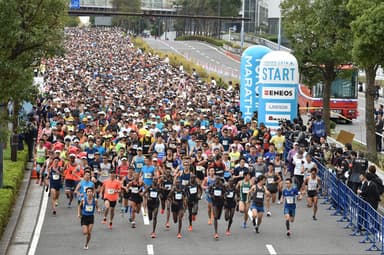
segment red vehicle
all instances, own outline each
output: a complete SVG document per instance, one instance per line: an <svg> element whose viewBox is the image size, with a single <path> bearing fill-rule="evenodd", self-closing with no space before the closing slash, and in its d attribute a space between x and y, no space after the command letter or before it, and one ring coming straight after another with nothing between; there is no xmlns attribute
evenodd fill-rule
<svg viewBox="0 0 384 255"><path fill-rule="evenodd" d="M341 75L332 82L331 91L330 107L331 111L330 115L332 119L338 119L350 122L358 117L358 101L357 97L358 93L358 83L357 79L358 75L358 71L353 69L351 66L343 66L340 70L347 70L350 72L345 72L341 78ZM321 113L323 108L323 83L319 83L310 88L302 84L299 85L299 97L298 99L301 113L308 112L312 114Z"/></svg>

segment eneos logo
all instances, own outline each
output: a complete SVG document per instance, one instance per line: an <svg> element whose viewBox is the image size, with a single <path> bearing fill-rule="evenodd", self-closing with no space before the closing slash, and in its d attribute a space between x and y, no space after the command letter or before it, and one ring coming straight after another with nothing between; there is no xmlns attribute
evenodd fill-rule
<svg viewBox="0 0 384 255"><path fill-rule="evenodd" d="M280 88L270 87L263 87L262 90L262 97L266 99L291 99L289 100L295 99L295 88L286 88L278 87Z"/></svg>

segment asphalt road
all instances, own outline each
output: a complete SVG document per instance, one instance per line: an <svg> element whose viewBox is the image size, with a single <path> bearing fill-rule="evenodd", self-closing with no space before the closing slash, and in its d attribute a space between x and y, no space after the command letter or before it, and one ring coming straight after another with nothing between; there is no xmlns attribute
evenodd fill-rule
<svg viewBox="0 0 384 255"><path fill-rule="evenodd" d="M230 58L217 48L205 43L196 41L183 41L161 40L156 40L153 38L146 38L145 40L152 48L166 52L170 52L179 54L185 57L185 58L198 64L205 68L208 72L212 72L216 73L222 77L227 80L234 79L239 80L239 71L240 63Z"/></svg>
<svg viewBox="0 0 384 255"><path fill-rule="evenodd" d="M182 233L184 237L180 240L176 238L176 225L172 223L170 231L165 229L165 215L159 215L158 222L157 238L153 240L150 236L152 225L144 225L142 214L138 216L136 229L131 229L127 216L117 213L112 230L101 224L102 216L97 214L91 242L88 250L83 250L84 239L75 208L66 208L66 198L62 196L56 217L52 216L49 204L45 215L45 219L41 230L41 234L35 254L42 255L95 254L132 254L136 255L143 254L249 254L379 254L375 252L366 252L367 244L360 244L361 237L350 237L350 231L343 228L345 224L336 222L338 218L330 215L332 211L326 210L329 205L320 205L318 216L318 221L312 221L311 209L307 209L304 201L299 202L295 222L292 227L293 234L289 239L285 234L282 205L273 205L271 210L272 214L270 218L265 217L262 225L260 234L256 234L250 226L250 221L246 229L241 229L242 215L236 212L231 236L225 236L226 224L224 220L219 221L219 241L213 238L213 226L207 225L207 209L205 200L201 201L199 214L193 228L193 232L188 232L187 217L184 217Z"/></svg>

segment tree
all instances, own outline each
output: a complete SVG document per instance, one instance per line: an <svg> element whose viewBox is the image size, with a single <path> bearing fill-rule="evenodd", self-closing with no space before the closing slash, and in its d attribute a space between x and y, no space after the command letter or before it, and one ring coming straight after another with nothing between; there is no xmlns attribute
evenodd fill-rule
<svg viewBox="0 0 384 255"><path fill-rule="evenodd" d="M136 32L142 32L141 29L136 26L139 23L141 19L140 17L118 16L116 16L112 18L112 23L113 25L122 27L126 29L133 30ZM119 11L126 12L140 12L141 8L141 1L139 0L112 0L112 4L113 8Z"/></svg>
<svg viewBox="0 0 384 255"><path fill-rule="evenodd" d="M0 1L0 41L0 105L12 100L15 108L13 134L16 134L17 126L17 109L19 109L23 101L29 99L31 90L33 89L32 80L33 75L32 65L41 63L39 59L55 55L62 50L63 34L64 36L63 27L68 5L67 0L10 0L6 1ZM11 155L12 160L16 160L16 155ZM4 134L7 130L0 130Z"/></svg>
<svg viewBox="0 0 384 255"><path fill-rule="evenodd" d="M380 0L350 0L348 7L351 12L356 17L352 23L353 39L353 48L352 53L354 61L363 69L365 70L366 76L366 101L365 105L366 113L366 133L367 149L369 154L373 160L377 160L376 144L374 110L375 84L376 72L379 65L384 63L384 50L383 46L384 36L384 3Z"/></svg>
<svg viewBox="0 0 384 255"><path fill-rule="evenodd" d="M322 81L324 85L323 94L323 118L326 124L327 133L330 134L330 105L331 83L336 78L338 71L337 69L340 65L350 63L351 59L351 51L352 34L350 31L350 23L352 18L346 8L347 0L286 0L281 3L284 29L285 33L298 60L302 74L317 72L321 74L321 80L314 80L315 76L309 78L315 83Z"/></svg>

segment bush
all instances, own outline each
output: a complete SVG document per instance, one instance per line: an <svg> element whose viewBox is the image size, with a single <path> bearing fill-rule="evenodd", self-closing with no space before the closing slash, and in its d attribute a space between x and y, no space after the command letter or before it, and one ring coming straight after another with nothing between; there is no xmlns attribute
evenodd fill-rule
<svg viewBox="0 0 384 255"><path fill-rule="evenodd" d="M333 131L336 127L336 122L331 120L330 121L330 129L333 129Z"/></svg>
<svg viewBox="0 0 384 255"><path fill-rule="evenodd" d="M27 151L18 151L18 161L13 163L10 159L10 146L7 148L4 152L3 187L0 191L0 235L1 237L7 224L11 213L11 210L18 195L18 191L22 182L24 176L27 159Z"/></svg>

